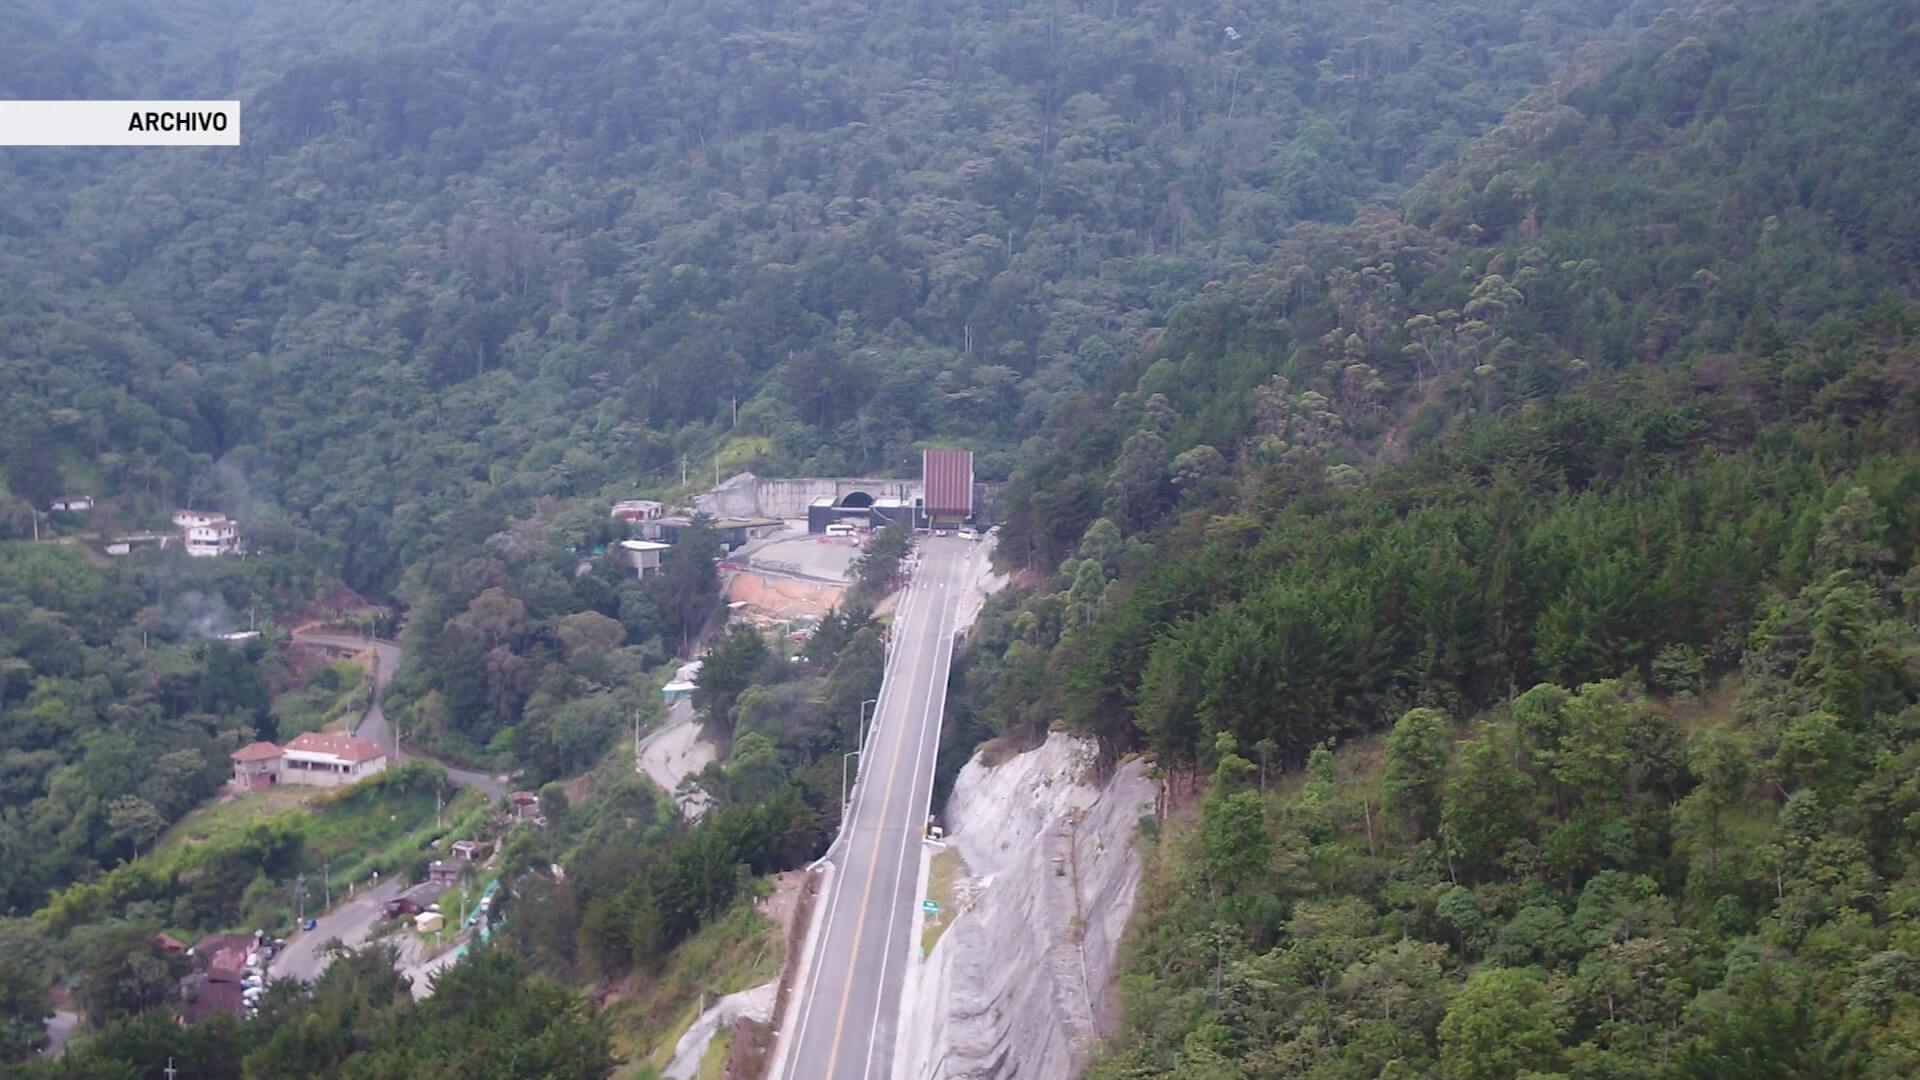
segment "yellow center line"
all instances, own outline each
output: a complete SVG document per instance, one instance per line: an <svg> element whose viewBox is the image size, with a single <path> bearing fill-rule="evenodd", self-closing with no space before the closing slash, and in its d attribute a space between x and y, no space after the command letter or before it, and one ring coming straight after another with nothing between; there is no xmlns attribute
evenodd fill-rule
<svg viewBox="0 0 1920 1080"><path fill-rule="evenodd" d="M874 852L864 884L852 950L849 956L842 996L837 1012L826 1075L830 1079L834 1074L851 989L857 974L857 963L871 892L877 869L884 829L874 830ZM896 733L896 745L890 762L886 786L882 798L882 816L890 804L902 748L905 740ZM880 724L877 716L874 721L876 727Z"/></svg>

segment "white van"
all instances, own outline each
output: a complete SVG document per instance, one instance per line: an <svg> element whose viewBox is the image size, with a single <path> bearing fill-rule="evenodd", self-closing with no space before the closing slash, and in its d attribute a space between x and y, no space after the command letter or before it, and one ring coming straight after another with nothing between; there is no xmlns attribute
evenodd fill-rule
<svg viewBox="0 0 1920 1080"><path fill-rule="evenodd" d="M855 535L856 531L854 526L843 522L837 522L827 526L825 532L827 536L842 537L850 537Z"/></svg>

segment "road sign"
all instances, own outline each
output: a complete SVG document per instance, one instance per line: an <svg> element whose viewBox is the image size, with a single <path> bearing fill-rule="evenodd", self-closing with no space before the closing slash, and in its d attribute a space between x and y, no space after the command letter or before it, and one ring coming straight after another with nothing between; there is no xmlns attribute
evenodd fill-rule
<svg viewBox="0 0 1920 1080"><path fill-rule="evenodd" d="M925 899L922 903L923 911L927 914L937 914L940 908L939 902L931 899Z"/></svg>

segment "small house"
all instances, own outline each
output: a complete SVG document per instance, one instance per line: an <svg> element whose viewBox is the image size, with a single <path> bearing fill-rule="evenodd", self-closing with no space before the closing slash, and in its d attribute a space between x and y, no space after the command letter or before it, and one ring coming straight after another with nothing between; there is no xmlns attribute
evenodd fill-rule
<svg viewBox="0 0 1920 1080"><path fill-rule="evenodd" d="M50 510L56 512L84 512L91 511L95 505L93 497L89 495L70 495L53 499L50 504Z"/></svg>
<svg viewBox="0 0 1920 1080"><path fill-rule="evenodd" d="M619 557L623 566L636 576L643 579L660 572L663 553L671 548L670 544L646 540L626 540L619 543Z"/></svg>
<svg viewBox="0 0 1920 1080"><path fill-rule="evenodd" d="M415 931L422 934L434 933L443 929L445 920L443 915L439 912L428 911L420 913L414 916Z"/></svg>
<svg viewBox="0 0 1920 1080"><path fill-rule="evenodd" d="M452 853L455 859L467 862L477 862L489 852L490 846L483 841L469 839L455 842L451 847Z"/></svg>
<svg viewBox="0 0 1920 1080"><path fill-rule="evenodd" d="M458 861L435 860L428 865L428 879L430 883L451 887L457 883L463 868Z"/></svg>
<svg viewBox="0 0 1920 1080"><path fill-rule="evenodd" d="M235 790L243 792L259 791L278 783L282 756L280 748L271 742L257 741L233 751L229 756L232 769L230 784Z"/></svg>
<svg viewBox="0 0 1920 1080"><path fill-rule="evenodd" d="M538 794L532 792L521 791L511 793L508 798L512 820L532 820L540 817L540 807Z"/></svg>
<svg viewBox="0 0 1920 1080"><path fill-rule="evenodd" d="M384 904L383 911L387 918L411 917L427 910L449 887L429 881L409 888Z"/></svg>
<svg viewBox="0 0 1920 1080"><path fill-rule="evenodd" d="M664 515L665 507L663 503L649 500L628 500L615 503L612 509L611 516L631 524L643 521L658 519Z"/></svg>

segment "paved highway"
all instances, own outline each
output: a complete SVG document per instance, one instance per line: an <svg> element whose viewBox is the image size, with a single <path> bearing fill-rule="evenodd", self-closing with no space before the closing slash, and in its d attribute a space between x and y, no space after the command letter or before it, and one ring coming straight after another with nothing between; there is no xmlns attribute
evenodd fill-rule
<svg viewBox="0 0 1920 1080"><path fill-rule="evenodd" d="M783 1034L786 1052L780 1080L890 1080L902 991L918 905L918 870L959 606L972 581L968 563L981 552L975 544L955 538L925 537L918 547L920 563L892 625L894 644L855 789L849 822L832 853L835 875L817 917L824 919L794 1010L795 1028Z"/></svg>

